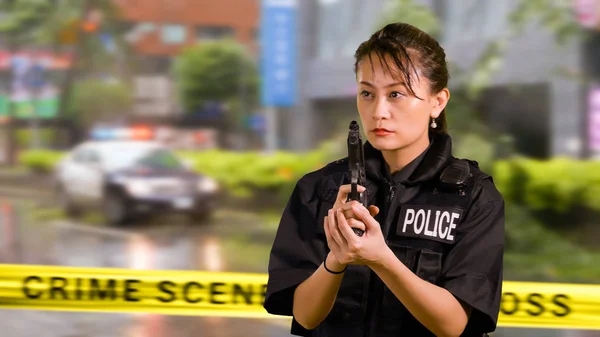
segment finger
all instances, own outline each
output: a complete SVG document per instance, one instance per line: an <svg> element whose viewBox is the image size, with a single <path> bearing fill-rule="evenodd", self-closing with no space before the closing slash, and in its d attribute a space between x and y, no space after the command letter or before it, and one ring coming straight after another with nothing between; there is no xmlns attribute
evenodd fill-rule
<svg viewBox="0 0 600 337"><path fill-rule="evenodd" d="M360 205L360 202L355 200L353 200L349 202L343 204L338 207L339 208L343 210L352 210L353 207L356 206Z"/></svg>
<svg viewBox="0 0 600 337"><path fill-rule="evenodd" d="M375 216L379 213L379 208L376 206L372 205L368 207L370 215L374 217Z"/></svg>
<svg viewBox="0 0 600 337"><path fill-rule="evenodd" d="M359 220L363 222L366 226L367 231L381 231L381 229L379 223L374 219L366 208L361 205L359 205L353 208L353 209L356 215L358 216Z"/></svg>
<svg viewBox="0 0 600 337"><path fill-rule="evenodd" d="M328 245L329 249L334 252L339 250L339 246L332 237L330 231L328 223L328 216L325 216L324 221L324 227Z"/></svg>
<svg viewBox="0 0 600 337"><path fill-rule="evenodd" d="M336 215L338 226L337 226L342 235L347 242L348 243L352 243L356 241L358 237L357 236L352 230L350 226L343 215L342 211L337 211Z"/></svg>
<svg viewBox="0 0 600 337"><path fill-rule="evenodd" d="M340 232L339 228L338 230L337 218L335 213L337 213L336 211L329 209L328 221L330 233L330 234L334 240L339 246L343 246L347 244L346 240L344 238Z"/></svg>
<svg viewBox="0 0 600 337"><path fill-rule="evenodd" d="M343 212L346 219L353 218L354 218L358 219L353 210L351 209L355 206L359 204L359 202L357 201L352 201L341 205L337 208L340 208Z"/></svg>
<svg viewBox="0 0 600 337"><path fill-rule="evenodd" d="M341 185L338 191L337 200L344 202L346 202L347 198L351 191L351 184L347 184L345 185ZM366 188L360 185L357 185L357 191L360 192L364 192Z"/></svg>
<svg viewBox="0 0 600 337"><path fill-rule="evenodd" d="M347 219L348 225L352 228L356 228L361 230L364 231L366 230L366 225L362 222L356 219L352 218L353 219Z"/></svg>
<svg viewBox="0 0 600 337"><path fill-rule="evenodd" d="M349 210L343 210L342 212L344 216L347 220L350 219L358 219L358 218L354 213L351 207Z"/></svg>

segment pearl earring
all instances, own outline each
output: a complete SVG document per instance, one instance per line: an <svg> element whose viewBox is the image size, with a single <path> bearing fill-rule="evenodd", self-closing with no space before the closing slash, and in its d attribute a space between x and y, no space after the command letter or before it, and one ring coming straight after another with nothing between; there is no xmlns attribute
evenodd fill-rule
<svg viewBox="0 0 600 337"><path fill-rule="evenodd" d="M434 117L433 119L432 117L431 128L435 128L433 129L437 128L437 125Z"/></svg>

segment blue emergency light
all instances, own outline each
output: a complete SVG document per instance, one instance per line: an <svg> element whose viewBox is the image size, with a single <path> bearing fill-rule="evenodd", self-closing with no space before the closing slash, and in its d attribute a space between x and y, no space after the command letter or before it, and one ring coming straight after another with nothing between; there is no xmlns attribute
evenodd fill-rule
<svg viewBox="0 0 600 337"><path fill-rule="evenodd" d="M114 139L114 129L100 128L96 128L91 131L91 138L97 140L107 140Z"/></svg>
<svg viewBox="0 0 600 337"><path fill-rule="evenodd" d="M146 127L116 128L99 127L92 130L90 134L90 137L95 140L148 140L153 138L153 133L151 129Z"/></svg>

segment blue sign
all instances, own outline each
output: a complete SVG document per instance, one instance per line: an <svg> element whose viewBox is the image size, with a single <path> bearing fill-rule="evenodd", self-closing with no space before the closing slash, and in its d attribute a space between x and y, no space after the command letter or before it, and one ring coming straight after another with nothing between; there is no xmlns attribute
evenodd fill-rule
<svg viewBox="0 0 600 337"><path fill-rule="evenodd" d="M259 131L264 131L266 128L266 121L263 115L254 115L249 118L249 123L248 121L249 126L252 130Z"/></svg>
<svg viewBox="0 0 600 337"><path fill-rule="evenodd" d="M46 69L40 64L36 62L29 70L26 76L26 81L28 86L33 89L40 89L44 87L47 83L46 74Z"/></svg>
<svg viewBox="0 0 600 337"><path fill-rule="evenodd" d="M262 0L261 31L261 50L262 92L262 105L272 107L288 107L296 104L296 36L297 32L296 23L297 0Z"/></svg>
<svg viewBox="0 0 600 337"><path fill-rule="evenodd" d="M224 107L222 103L213 101L209 101L204 103L202 107L193 113L193 118L201 120L219 120L224 118Z"/></svg>

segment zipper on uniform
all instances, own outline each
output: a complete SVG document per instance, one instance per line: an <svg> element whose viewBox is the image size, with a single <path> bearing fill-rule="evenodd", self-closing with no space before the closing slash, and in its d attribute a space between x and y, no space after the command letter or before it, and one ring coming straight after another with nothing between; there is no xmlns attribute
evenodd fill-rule
<svg viewBox="0 0 600 337"><path fill-rule="evenodd" d="M383 231L384 238L387 243L387 237L389 229L391 222L394 218L395 209L394 204L394 200L396 192L396 186L394 183L390 183L389 188L389 195L387 204L387 208L386 215L384 221L384 225L382 229Z"/></svg>
<svg viewBox="0 0 600 337"><path fill-rule="evenodd" d="M388 200L388 207L392 205L391 204L393 201L395 195L396 189L396 188L395 184L391 184L393 185L390 185L389 192L390 194Z"/></svg>
<svg viewBox="0 0 600 337"><path fill-rule="evenodd" d="M383 282L379 280L377 276L373 271L369 270L370 277L369 278L368 294L366 294L367 302L368 303L365 308L367 313L366 317L367 321L364 332L363 337L368 337L375 336L375 327L376 329L375 320L381 310L382 301L381 301L383 294L384 286ZM382 230L386 244L387 242L387 235L388 229L394 217L395 207L393 208L396 191L396 186L394 182L387 181L389 187L388 192L389 194L387 199L384 222ZM373 295L375 299L371 302L367 299Z"/></svg>

